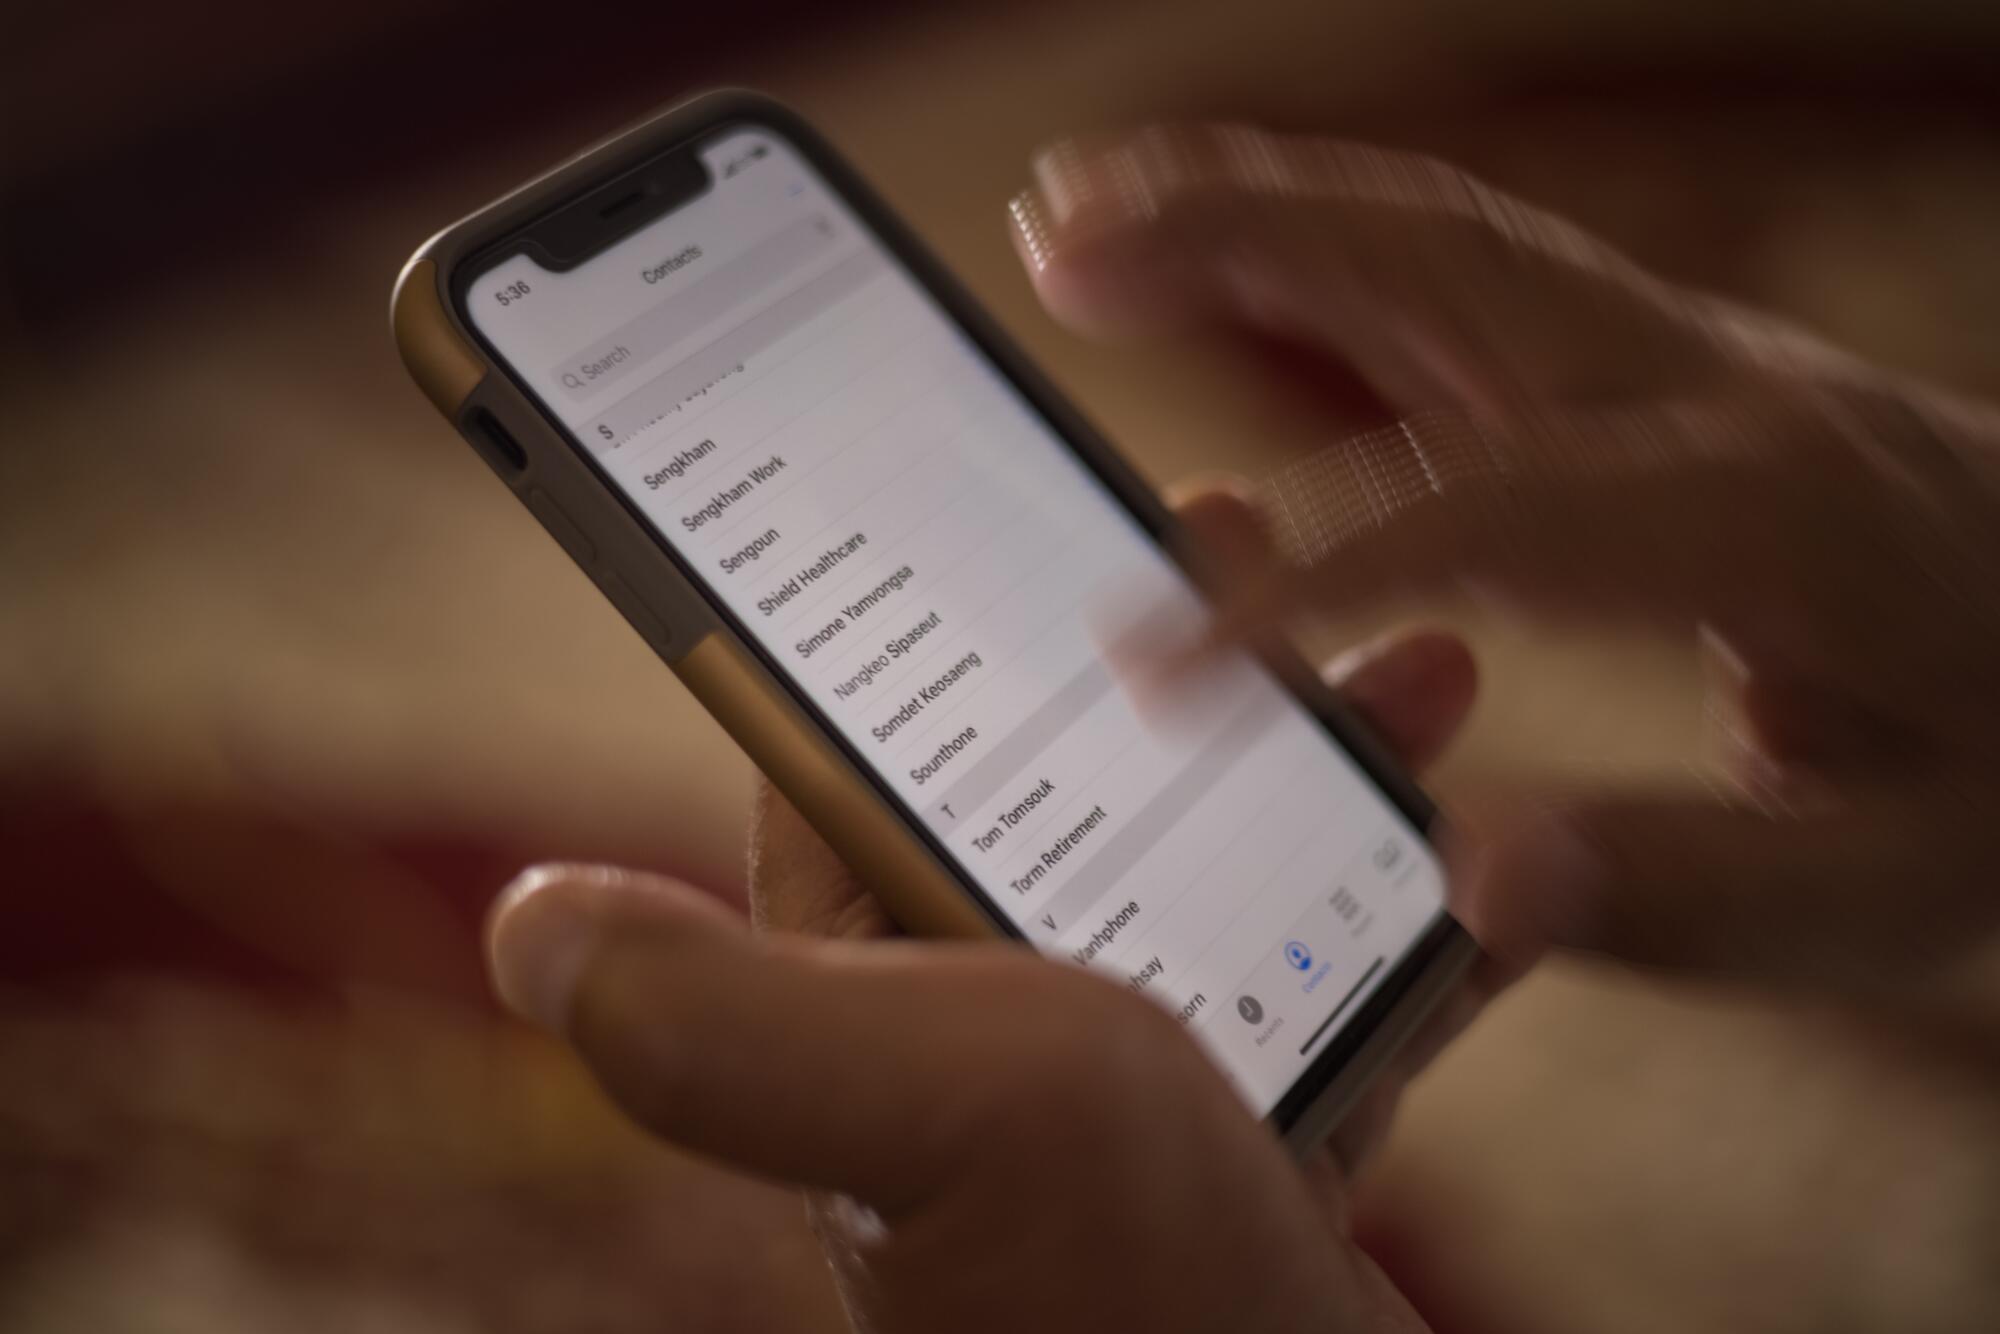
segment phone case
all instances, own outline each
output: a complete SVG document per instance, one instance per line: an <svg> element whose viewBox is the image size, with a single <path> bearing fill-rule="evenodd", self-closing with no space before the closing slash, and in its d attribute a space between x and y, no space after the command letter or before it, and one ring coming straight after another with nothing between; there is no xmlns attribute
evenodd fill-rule
<svg viewBox="0 0 2000 1334"><path fill-rule="evenodd" d="M776 130L800 150L968 331L1183 564L1199 565L1155 494L1050 385L836 153L796 113L756 93L711 93L609 137L431 238L405 264L392 299L392 330L408 370L433 405L468 439L527 508L906 930L919 935L969 938L1017 935L970 891L862 769L811 717L786 685L678 569L627 502L484 348L459 315L453 282L464 264L593 185L689 140L739 122ZM1476 952L1463 932L1449 923L1418 946L1399 989L1385 985L1316 1062L1274 1115L1295 1145L1316 1143L1357 1090ZM1434 814L1427 799L1294 655L1279 653L1266 660L1316 711L1420 830ZM1308 1088L1314 1070L1330 1076Z"/></svg>

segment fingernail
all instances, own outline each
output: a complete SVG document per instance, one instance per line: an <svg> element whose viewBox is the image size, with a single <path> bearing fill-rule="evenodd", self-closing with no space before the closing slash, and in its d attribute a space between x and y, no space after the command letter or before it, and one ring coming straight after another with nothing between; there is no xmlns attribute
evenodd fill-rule
<svg viewBox="0 0 2000 1334"><path fill-rule="evenodd" d="M537 866L524 871L505 887L489 913L486 936L489 967L498 998L514 1013L558 1035L566 1031L579 978L595 945L596 925L589 888L575 867Z"/></svg>
<svg viewBox="0 0 2000 1334"><path fill-rule="evenodd" d="M1227 496L1248 510L1255 511L1263 498L1263 489L1239 472L1219 468L1200 471L1169 482L1163 492L1168 504L1176 509L1205 495L1216 494Z"/></svg>
<svg viewBox="0 0 2000 1334"><path fill-rule="evenodd" d="M1079 144L1073 139L1056 139L1031 154L1030 165L1041 210L1050 222L1062 224L1080 208L1098 198L1097 182L1089 166L1089 160Z"/></svg>
<svg viewBox="0 0 2000 1334"><path fill-rule="evenodd" d="M1035 273L1041 273L1052 259L1052 241L1037 190L1029 189L1016 194L1009 202L1008 211L1018 249L1028 267Z"/></svg>
<svg viewBox="0 0 2000 1334"><path fill-rule="evenodd" d="M1321 670L1322 679L1337 688L1346 683L1362 669L1381 658L1393 640L1393 632L1347 648L1328 661Z"/></svg>

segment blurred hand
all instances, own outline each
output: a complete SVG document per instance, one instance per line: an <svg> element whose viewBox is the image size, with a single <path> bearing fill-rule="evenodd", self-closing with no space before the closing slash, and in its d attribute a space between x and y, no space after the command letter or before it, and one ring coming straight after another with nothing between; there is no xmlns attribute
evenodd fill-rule
<svg viewBox="0 0 2000 1334"><path fill-rule="evenodd" d="M1662 283L1574 228L1432 161L1348 144L1199 128L1057 147L1037 160L1037 186L1012 205L1020 249L1046 306L1069 323L1099 334L1209 321L1311 348L1329 379L1359 377L1379 398L1384 423L1294 464L1269 486L1265 510L1289 557L1233 609L1236 629L1465 583L1537 614L1632 621L1699 635L1724 684L1719 701L1738 742L1733 786L1708 798L1616 789L1508 800L1467 812L1451 847L1454 909L1489 949L1521 962L1553 943L1651 964L1847 991L1921 979L1994 939L2000 896L2000 417L1866 366L1792 328Z"/></svg>
<svg viewBox="0 0 2000 1334"><path fill-rule="evenodd" d="M1016 945L939 945L899 941L880 908L804 821L767 787L761 792L752 855L752 904L770 934L760 941L710 899L663 879L589 868L547 868L520 879L494 912L489 942L497 987L514 1008L573 1042L613 1095L642 1125L693 1150L808 1189L811 1216L858 1328L876 1331L1416 1329L1422 1324L1346 1234L1345 1172L1382 1133L1405 1082L1506 980L1499 964L1481 965L1395 1060L1333 1141L1301 1168L1243 1106L1189 1036L1155 1005L1089 973L1040 961ZM1350 655L1331 672L1348 700L1413 767L1440 753L1468 712L1475 684L1471 657L1454 637L1423 632L1393 637ZM1254 516L1226 492L1205 492L1183 508L1224 557L1253 550Z"/></svg>

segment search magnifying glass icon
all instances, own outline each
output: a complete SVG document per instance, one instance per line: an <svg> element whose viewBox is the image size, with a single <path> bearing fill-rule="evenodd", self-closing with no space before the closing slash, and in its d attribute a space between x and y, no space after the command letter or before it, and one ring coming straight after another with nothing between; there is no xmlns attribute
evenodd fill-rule
<svg viewBox="0 0 2000 1334"><path fill-rule="evenodd" d="M561 382L567 389L578 390L584 387L584 381L574 372L564 372L561 377Z"/></svg>

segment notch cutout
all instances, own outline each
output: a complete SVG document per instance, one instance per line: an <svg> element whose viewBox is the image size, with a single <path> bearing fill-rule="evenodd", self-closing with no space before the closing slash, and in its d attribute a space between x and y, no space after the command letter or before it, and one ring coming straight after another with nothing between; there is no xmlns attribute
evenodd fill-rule
<svg viewBox="0 0 2000 1334"><path fill-rule="evenodd" d="M544 267L557 272L566 271L600 253L671 210L704 193L712 181L693 144L686 144L618 175L531 226L523 235L523 248Z"/></svg>

